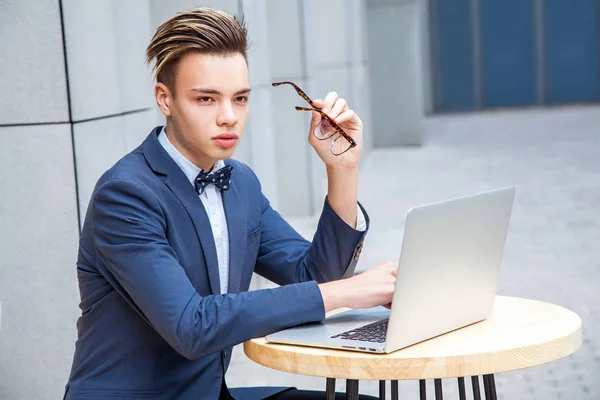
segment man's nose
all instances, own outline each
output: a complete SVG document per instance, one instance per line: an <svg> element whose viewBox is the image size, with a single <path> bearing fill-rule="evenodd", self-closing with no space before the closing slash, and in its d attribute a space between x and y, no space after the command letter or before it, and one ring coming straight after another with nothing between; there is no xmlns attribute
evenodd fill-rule
<svg viewBox="0 0 600 400"><path fill-rule="evenodd" d="M234 125L237 121L237 117L231 104L225 104L220 107L217 123L220 125Z"/></svg>

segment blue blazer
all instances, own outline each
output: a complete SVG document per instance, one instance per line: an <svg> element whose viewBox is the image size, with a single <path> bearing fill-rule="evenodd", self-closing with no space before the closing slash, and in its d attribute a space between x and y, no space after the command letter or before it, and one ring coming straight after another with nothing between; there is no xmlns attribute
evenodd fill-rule
<svg viewBox="0 0 600 400"><path fill-rule="evenodd" d="M245 164L232 160L225 161L233 167L231 187L222 194L229 232L230 270L227 294L221 294L216 250L208 217L201 201L184 173L157 141L161 127L156 127L140 146L120 160L100 178L92 194L81 234L77 265L82 313L77 322L78 337L72 367L65 394L65 399L174 399L183 400L218 399L234 345L291 326L324 319L324 307L317 283L338 279L353 274L365 233L353 229L337 216L326 201L312 243L305 240L273 209L262 193L258 179ZM285 388L255 388L231 391L235 398L263 398ZM282 286L272 289L248 291L253 271Z"/></svg>

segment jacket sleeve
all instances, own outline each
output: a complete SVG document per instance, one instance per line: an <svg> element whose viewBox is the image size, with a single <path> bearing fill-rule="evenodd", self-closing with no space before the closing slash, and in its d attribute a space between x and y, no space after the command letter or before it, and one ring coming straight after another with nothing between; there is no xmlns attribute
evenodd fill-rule
<svg viewBox="0 0 600 400"><path fill-rule="evenodd" d="M262 230L259 254L255 271L262 276L280 285L284 285L312 280L321 283L353 276L359 258L365 236L368 230L369 220L365 210L360 206L366 221L367 228L363 231L355 230L339 217L331 207L326 199L312 242L307 241L286 222L270 205L268 200L264 197L262 215Z"/></svg>
<svg viewBox="0 0 600 400"><path fill-rule="evenodd" d="M299 284L236 294L213 295L202 297L195 290L178 261L177 256L167 241L165 216L155 195L143 184L131 179L116 178L103 183L95 191L92 200L93 231L98 260L104 265L116 284L116 288L136 310L173 348L189 359L196 359L208 354L220 351L255 337L259 337L287 327L309 322L322 320L325 316L322 298L316 282L312 281Z"/></svg>

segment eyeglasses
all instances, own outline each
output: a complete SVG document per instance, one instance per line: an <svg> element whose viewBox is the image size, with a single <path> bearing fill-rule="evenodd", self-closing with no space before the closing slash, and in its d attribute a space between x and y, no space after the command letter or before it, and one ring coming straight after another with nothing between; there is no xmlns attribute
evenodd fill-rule
<svg viewBox="0 0 600 400"><path fill-rule="evenodd" d="M296 106L295 109L299 111L315 111L319 113L322 118L313 133L316 138L320 140L325 140L333 136L333 140L330 149L331 153L338 156L346 152L356 146L356 142L337 124L324 112L319 108L315 107L313 102L298 86L293 83L288 81L271 83L273 87L279 86L285 84L291 85L303 99L309 103L312 107L304 107Z"/></svg>

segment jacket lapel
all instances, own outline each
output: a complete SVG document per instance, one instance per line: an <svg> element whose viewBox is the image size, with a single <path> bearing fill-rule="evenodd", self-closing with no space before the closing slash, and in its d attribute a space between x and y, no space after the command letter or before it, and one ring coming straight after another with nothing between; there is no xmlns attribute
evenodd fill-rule
<svg viewBox="0 0 600 400"><path fill-rule="evenodd" d="M166 175L165 183L180 201L188 213L193 222L197 234L202 247L211 288L213 294L220 294L220 285L218 263L215 244L209 219L201 200L183 172L175 162L162 147L157 137L160 132L162 127L155 128L142 145L142 150L149 164L155 172Z"/></svg>
<svg viewBox="0 0 600 400"><path fill-rule="evenodd" d="M222 191L223 204L226 217L229 237L229 273L228 292L233 293L238 293L241 285L241 278L247 241L247 222L244 203L243 203L236 181L236 176L235 169L232 174L231 187L228 191ZM227 160L226 165L230 164Z"/></svg>

